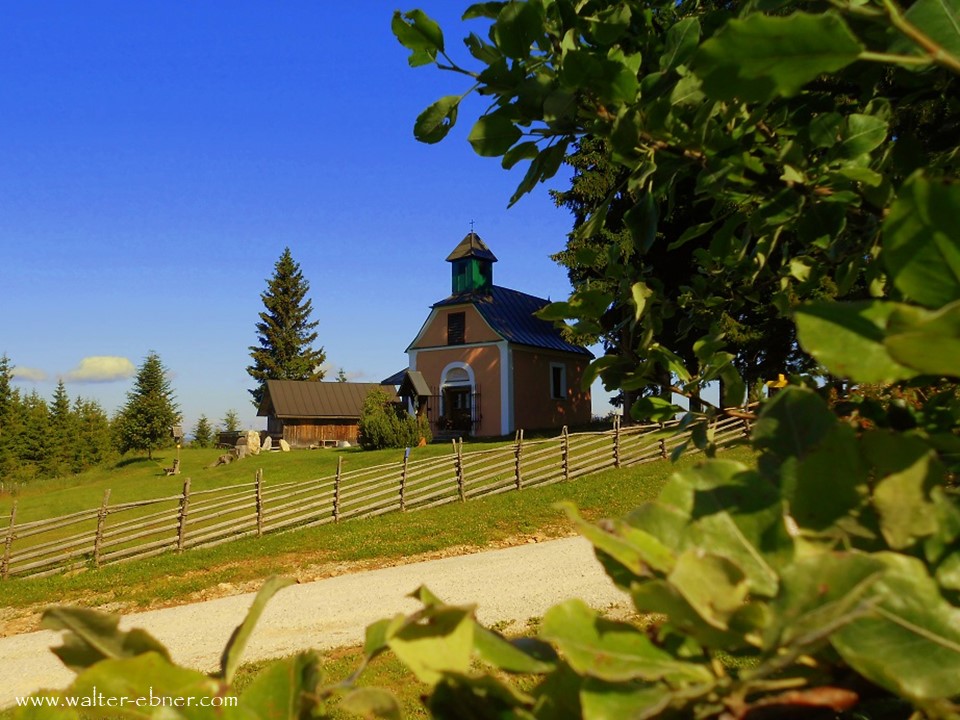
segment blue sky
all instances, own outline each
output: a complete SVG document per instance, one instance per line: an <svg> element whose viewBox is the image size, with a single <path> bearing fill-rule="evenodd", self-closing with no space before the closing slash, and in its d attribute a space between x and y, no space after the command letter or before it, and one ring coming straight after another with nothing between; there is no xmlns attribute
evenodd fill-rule
<svg viewBox="0 0 960 720"><path fill-rule="evenodd" d="M95 397L110 413L123 403L132 370L153 349L166 365L188 429L202 413L215 422L233 408L247 426L262 427L249 398L247 367L266 280L287 245L309 281L320 345L326 350L331 380L341 366L354 381L377 381L406 366L406 349L434 303L451 290L446 255L470 229L470 221L497 256L495 283L552 299L564 299L570 289L565 272L548 258L563 247L572 216L554 207L544 187L507 210L507 202L525 168L503 171L497 160L475 156L465 138L472 120L483 110L479 99L464 108L460 127L438 146L421 145L411 135L417 113L437 98L466 90L465 78L407 65L407 54L389 32L394 3L287 0L283 2L33 0L4 4L0 12L0 281L5 300L0 325L0 348L17 368L16 385L49 398L61 376L71 396ZM460 39L480 25L460 22L461 3L426 0L401 9L422 8L445 27L448 47L467 62ZM602 390L594 408L605 405Z"/></svg>

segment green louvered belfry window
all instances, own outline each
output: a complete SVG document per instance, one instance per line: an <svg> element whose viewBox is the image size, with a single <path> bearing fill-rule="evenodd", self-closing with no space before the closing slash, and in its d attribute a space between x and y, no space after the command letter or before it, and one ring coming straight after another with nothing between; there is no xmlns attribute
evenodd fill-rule
<svg viewBox="0 0 960 720"><path fill-rule="evenodd" d="M492 284L492 271L491 262L469 257L453 261L453 279L452 290L454 294L467 291L481 292L489 290Z"/></svg>

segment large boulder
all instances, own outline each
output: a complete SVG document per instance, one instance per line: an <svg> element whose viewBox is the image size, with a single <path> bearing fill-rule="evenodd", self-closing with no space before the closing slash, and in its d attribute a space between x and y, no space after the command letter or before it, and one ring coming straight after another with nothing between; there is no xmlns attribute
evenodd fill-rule
<svg viewBox="0 0 960 720"><path fill-rule="evenodd" d="M267 452L272 450L272 437L268 434L264 439L261 445L261 450Z"/></svg>
<svg viewBox="0 0 960 720"><path fill-rule="evenodd" d="M241 436L241 440L245 439L245 444L247 449L247 453L251 455L258 455L261 449L260 435L258 430L248 430Z"/></svg>
<svg viewBox="0 0 960 720"><path fill-rule="evenodd" d="M285 452L289 452L290 451L290 447L289 443L285 440L281 438L279 441L279 444L281 451Z"/></svg>

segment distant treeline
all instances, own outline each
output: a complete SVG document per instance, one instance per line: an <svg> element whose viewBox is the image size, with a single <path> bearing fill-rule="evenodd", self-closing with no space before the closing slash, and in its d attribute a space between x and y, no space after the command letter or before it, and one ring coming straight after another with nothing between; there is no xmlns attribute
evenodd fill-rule
<svg viewBox="0 0 960 720"><path fill-rule="evenodd" d="M58 383L55 393L49 403L35 391L25 394L10 386L8 373L4 357L0 361L0 489L7 489L39 477L54 477L77 473L116 459L120 456L111 430L111 420L98 402L78 397L71 402L62 381Z"/></svg>

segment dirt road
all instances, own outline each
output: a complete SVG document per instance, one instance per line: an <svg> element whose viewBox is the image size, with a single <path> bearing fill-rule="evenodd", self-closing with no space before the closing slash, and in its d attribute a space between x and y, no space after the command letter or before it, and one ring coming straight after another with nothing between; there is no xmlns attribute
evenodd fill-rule
<svg viewBox="0 0 960 720"><path fill-rule="evenodd" d="M285 656L307 648L325 649L361 645L367 625L381 618L418 609L418 603L406 596L423 583L449 603L477 603L479 620L486 624L526 621L543 615L547 608L565 598L580 597L597 609L628 606L628 596L615 588L598 563L588 541L575 537L340 576L285 588L269 604L247 648L246 661ZM143 627L165 644L176 662L204 671L215 670L227 639L253 600L252 592L189 605L125 615L121 628ZM48 649L59 643L59 633L42 631L0 639L0 667L8 669L0 685L0 708L13 704L16 698L45 687L56 688L67 686L73 676Z"/></svg>

